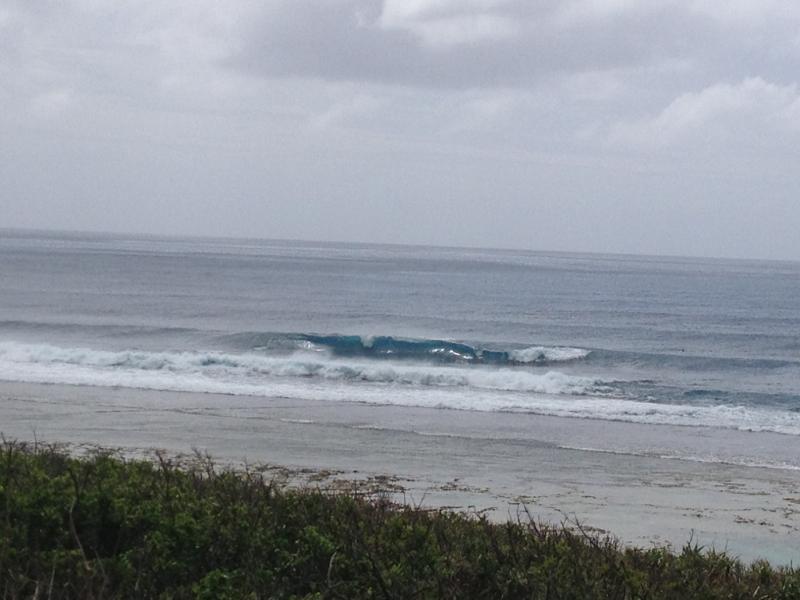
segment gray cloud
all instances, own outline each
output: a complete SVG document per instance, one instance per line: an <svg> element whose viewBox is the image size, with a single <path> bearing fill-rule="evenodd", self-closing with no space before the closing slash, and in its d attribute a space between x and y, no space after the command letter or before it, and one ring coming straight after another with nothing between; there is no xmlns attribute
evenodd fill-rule
<svg viewBox="0 0 800 600"><path fill-rule="evenodd" d="M521 1L517 0L276 0L266 3L171 0L121 0L110 5L92 0L36 1L7 0L0 8L0 204L4 225L208 234L614 251L800 258L800 242L789 224L799 222L797 152L800 134L800 8L775 0L664 0L645 3L620 0Z"/></svg>
<svg viewBox="0 0 800 600"><path fill-rule="evenodd" d="M756 7L737 16L730 5L702 2L655 2L647 3L586 1L529 3L518 0L503 2L406 2L371 0L337 0L322 3L311 0L276 1L249 25L238 61L254 72L269 76L292 76L437 87L459 87L530 86L553 74L612 69L672 70L672 78L697 83L712 77L739 79L760 74L780 79L794 75L786 61L793 51L786 46L796 39L800 17L795 9L780 21L758 18L762 13ZM413 9L390 9L399 5Z"/></svg>
<svg viewBox="0 0 800 600"><path fill-rule="evenodd" d="M472 21L451 10L387 19L378 0L350 0L321 3L310 0L296 0L271 6L247 31L243 51L236 59L253 72L273 77L295 76L337 81L358 81L429 87L483 88L502 86L529 86L557 73L604 69L641 67L668 60L689 58L682 40L673 34L683 26L682 34L689 37L703 34L697 23L680 20L677 14L666 9L620 15L612 23L606 18L588 19L559 17L556 6L543 8L539 3L501 3L494 10L478 13Z"/></svg>

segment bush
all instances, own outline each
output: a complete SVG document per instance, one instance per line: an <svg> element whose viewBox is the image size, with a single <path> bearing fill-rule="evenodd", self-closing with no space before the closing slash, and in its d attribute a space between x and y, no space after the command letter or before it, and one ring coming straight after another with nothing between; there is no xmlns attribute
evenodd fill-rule
<svg viewBox="0 0 800 600"><path fill-rule="evenodd" d="M645 550L623 547L612 538L586 534L580 530L524 522L496 524L482 517L396 506L381 498L279 488L256 471L218 470L207 458L178 464L161 456L157 461L130 460L102 451L80 459L55 448L5 442L0 455L0 589L3 598L547 598L678 598L800 598L800 571L774 568L763 562L747 566L721 553L707 553L689 544L678 555L661 548Z"/></svg>

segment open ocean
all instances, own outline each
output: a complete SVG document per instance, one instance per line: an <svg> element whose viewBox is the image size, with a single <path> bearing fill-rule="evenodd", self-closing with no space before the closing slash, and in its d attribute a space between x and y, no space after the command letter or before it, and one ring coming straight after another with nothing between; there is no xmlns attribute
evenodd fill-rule
<svg viewBox="0 0 800 600"><path fill-rule="evenodd" d="M649 454L674 459L800 469L800 263L273 241L197 239L0 231L0 381L225 394L240 396L470 411L498 436L493 420L498 412L562 418L647 425L652 435L599 437L566 443L590 451Z"/></svg>

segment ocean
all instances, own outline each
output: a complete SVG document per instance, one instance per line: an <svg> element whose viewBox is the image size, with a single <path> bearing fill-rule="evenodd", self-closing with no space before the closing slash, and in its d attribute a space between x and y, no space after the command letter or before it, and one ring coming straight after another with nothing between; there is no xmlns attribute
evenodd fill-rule
<svg viewBox="0 0 800 600"><path fill-rule="evenodd" d="M471 437L504 437L508 415L518 415L508 436L592 452L620 453L678 460L800 470L800 263L281 241L171 238L0 230L0 381L77 387L167 391L279 400L284 403L326 403L329 415L352 404L394 407L392 412L428 410L445 417L470 413ZM418 419L410 427L424 433L427 424ZM560 418L557 429L541 425ZM587 437L584 425L595 424Z"/></svg>

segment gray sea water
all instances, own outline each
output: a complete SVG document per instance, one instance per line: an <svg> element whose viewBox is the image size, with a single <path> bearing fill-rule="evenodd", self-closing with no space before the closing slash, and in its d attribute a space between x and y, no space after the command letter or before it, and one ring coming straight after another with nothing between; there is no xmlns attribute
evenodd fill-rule
<svg viewBox="0 0 800 600"><path fill-rule="evenodd" d="M0 381L174 391L278 399L285 403L329 402L332 409L355 404L393 405L393 411L433 409L447 415L470 414L470 435L544 441L591 451L628 453L692 461L733 463L800 470L800 263L246 240L186 239L0 231ZM587 440L587 424L608 424L608 436L596 425ZM507 415L521 415L510 427Z"/></svg>

